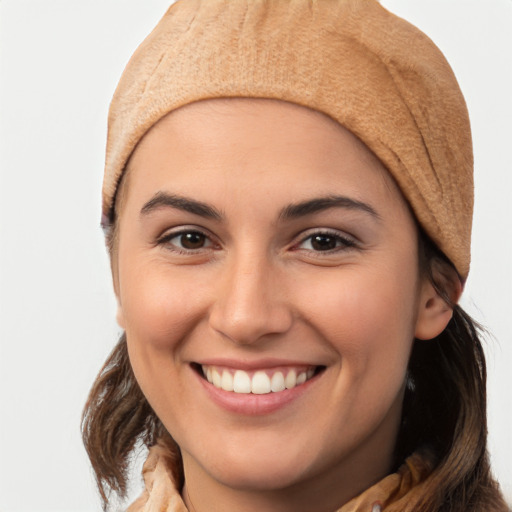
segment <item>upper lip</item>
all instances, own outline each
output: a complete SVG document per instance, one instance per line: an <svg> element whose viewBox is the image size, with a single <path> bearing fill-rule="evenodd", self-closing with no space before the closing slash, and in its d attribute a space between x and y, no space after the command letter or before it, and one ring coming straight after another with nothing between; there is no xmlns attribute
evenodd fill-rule
<svg viewBox="0 0 512 512"><path fill-rule="evenodd" d="M254 360L244 360L228 358L208 358L195 361L196 364L203 366L213 366L229 368L236 370L238 369L247 371L251 371L265 369L270 369L280 367L311 367L322 366L322 365L311 361L283 359L279 358L265 358Z"/></svg>

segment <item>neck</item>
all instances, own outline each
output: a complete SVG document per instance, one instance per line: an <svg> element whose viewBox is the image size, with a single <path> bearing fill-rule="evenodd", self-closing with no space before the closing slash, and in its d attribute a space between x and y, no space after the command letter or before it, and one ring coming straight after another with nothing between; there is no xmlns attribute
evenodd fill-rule
<svg viewBox="0 0 512 512"><path fill-rule="evenodd" d="M374 455L367 458L363 462L355 457L345 460L343 464L334 468L327 474L323 472L284 487L274 488L259 488L255 486L233 486L215 479L196 463L184 454L186 484L183 490L183 498L190 512L237 512L241 510L245 512L301 512L335 512L353 498L380 480L390 472L391 454L384 459ZM382 452L374 451L382 456Z"/></svg>
<svg viewBox="0 0 512 512"><path fill-rule="evenodd" d="M393 454L401 417L401 397L400 395L386 417L374 431L348 453L315 452L316 447L304 446L301 455L311 463L294 472L287 465L280 469L270 466L263 472L261 459L253 469L249 460L234 466L237 457L231 458L228 449L224 460L210 460L207 466L200 464L196 458L182 447L182 454L186 485L184 499L191 512L259 512L263 509L267 512L349 512L340 508L388 475L392 468ZM253 446L253 453L258 455L258 449ZM284 445L282 451L287 451Z"/></svg>

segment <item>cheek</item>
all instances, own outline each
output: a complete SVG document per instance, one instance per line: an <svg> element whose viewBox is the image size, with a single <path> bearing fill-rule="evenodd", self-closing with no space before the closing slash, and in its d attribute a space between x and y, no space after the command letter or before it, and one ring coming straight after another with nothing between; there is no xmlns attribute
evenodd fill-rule
<svg viewBox="0 0 512 512"><path fill-rule="evenodd" d="M167 350L178 344L201 318L204 308L206 288L198 285L202 278L197 275L197 269L193 272L186 270L172 271L170 267L152 262L143 262L137 267L132 265L129 271L121 274L121 291L122 307L128 337L144 343L158 350Z"/></svg>
<svg viewBox="0 0 512 512"><path fill-rule="evenodd" d="M177 409L180 405L180 398L187 390L183 388L183 372L189 371L187 365L177 364L182 358L182 349L195 327L204 317L202 288L196 289L191 273L182 269L178 272L172 272L170 267L152 262L146 261L139 264L131 264L129 270L121 274L122 305L125 321L129 358L137 381L152 408L156 411L167 426L174 425Z"/></svg>
<svg viewBox="0 0 512 512"><path fill-rule="evenodd" d="M345 272L337 280L335 275L330 281L308 289L308 319L322 334L324 339L339 353L344 372L352 382L363 379L380 378L388 382L392 376L401 381L405 372L414 335L415 317L415 279L413 274L406 276L377 269L369 272Z"/></svg>

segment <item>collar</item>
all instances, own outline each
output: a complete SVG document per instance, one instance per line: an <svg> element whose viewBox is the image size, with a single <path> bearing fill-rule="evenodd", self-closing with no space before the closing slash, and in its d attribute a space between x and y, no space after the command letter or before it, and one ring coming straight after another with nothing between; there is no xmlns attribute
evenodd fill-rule
<svg viewBox="0 0 512 512"><path fill-rule="evenodd" d="M340 508L337 512L386 512L391 505L393 510L403 510L398 506L406 500L406 495L415 487L419 485L432 472L429 457L415 453L404 462L397 472L389 475ZM150 449L142 473L145 485L145 489L139 498L128 508L127 512L189 512L186 507L176 486L171 468L172 460L169 456L169 452L164 442L160 441Z"/></svg>

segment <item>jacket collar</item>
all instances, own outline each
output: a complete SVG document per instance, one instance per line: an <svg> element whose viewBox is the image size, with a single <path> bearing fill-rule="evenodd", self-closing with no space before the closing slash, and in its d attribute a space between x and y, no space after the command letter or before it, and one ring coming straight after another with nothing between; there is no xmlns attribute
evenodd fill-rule
<svg viewBox="0 0 512 512"><path fill-rule="evenodd" d="M428 457L416 453L409 457L397 472L389 475L340 508L337 512L384 512L393 504L393 510L402 510L395 507L405 500L408 493L422 482L431 473L431 465ZM142 471L145 489L139 498L128 508L127 512L189 512L186 507L176 486L170 465L168 449L163 442L159 442L150 449Z"/></svg>

